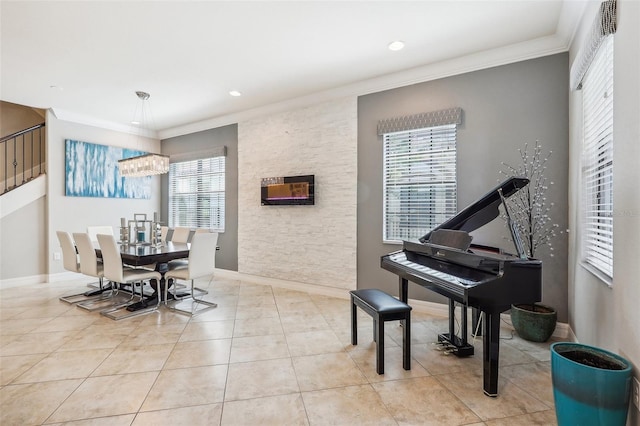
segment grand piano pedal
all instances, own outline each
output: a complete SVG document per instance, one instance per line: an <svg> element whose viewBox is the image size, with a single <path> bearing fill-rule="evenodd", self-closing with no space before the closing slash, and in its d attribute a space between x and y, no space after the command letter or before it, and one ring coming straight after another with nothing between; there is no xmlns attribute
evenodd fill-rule
<svg viewBox="0 0 640 426"><path fill-rule="evenodd" d="M474 346L464 342L460 338L456 336L450 337L449 333L438 334L438 340L444 344L448 345L452 348L451 353L459 357L465 357L474 355Z"/></svg>
<svg viewBox="0 0 640 426"><path fill-rule="evenodd" d="M447 341L442 341L438 342L432 342L432 345L435 345L434 350L440 352L445 356L447 356L451 354L455 354L457 350L457 348L453 345Z"/></svg>
<svg viewBox="0 0 640 426"><path fill-rule="evenodd" d="M447 356L453 353L457 350L457 348L448 342L444 341L440 341L442 342L432 342L432 345L435 345L434 350L435 350L442 353L442 355Z"/></svg>

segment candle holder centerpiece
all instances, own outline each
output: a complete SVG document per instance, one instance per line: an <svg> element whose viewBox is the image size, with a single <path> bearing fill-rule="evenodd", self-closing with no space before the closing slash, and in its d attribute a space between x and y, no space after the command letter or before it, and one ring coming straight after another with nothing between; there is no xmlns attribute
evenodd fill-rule
<svg viewBox="0 0 640 426"><path fill-rule="evenodd" d="M120 235L120 242L127 245L140 246L148 245L157 247L162 245L161 232L161 222L156 211L152 220L148 219L146 214L134 214L134 220L126 220L126 218L121 218Z"/></svg>

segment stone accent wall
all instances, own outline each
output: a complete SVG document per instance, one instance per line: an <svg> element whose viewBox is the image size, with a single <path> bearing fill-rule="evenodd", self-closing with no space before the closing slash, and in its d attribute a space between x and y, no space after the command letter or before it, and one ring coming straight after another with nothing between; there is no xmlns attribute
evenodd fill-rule
<svg viewBox="0 0 640 426"><path fill-rule="evenodd" d="M265 277L346 289L356 289L357 147L357 99L353 97L240 122L238 128L238 272ZM266 177L315 174L315 206L260 206L260 181Z"/></svg>

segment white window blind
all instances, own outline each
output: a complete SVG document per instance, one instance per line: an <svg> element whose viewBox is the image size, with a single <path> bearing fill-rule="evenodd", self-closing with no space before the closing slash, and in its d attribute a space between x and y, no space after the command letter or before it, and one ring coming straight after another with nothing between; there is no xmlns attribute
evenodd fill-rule
<svg viewBox="0 0 640 426"><path fill-rule="evenodd" d="M169 177L169 227L182 226L193 228L207 228L220 232L224 232L225 218L225 156L219 156L210 158L174 163L170 164Z"/></svg>
<svg viewBox="0 0 640 426"><path fill-rule="evenodd" d="M384 216L383 221L383 241L388 242L398 242L409 239L417 239L455 214L457 210L456 155L456 123L384 134L383 201Z"/></svg>
<svg viewBox="0 0 640 426"><path fill-rule="evenodd" d="M583 262L592 267L609 279L613 277L613 37L609 36L601 45L584 79L582 88L583 96L583 108L584 132L582 177L584 209L582 247Z"/></svg>

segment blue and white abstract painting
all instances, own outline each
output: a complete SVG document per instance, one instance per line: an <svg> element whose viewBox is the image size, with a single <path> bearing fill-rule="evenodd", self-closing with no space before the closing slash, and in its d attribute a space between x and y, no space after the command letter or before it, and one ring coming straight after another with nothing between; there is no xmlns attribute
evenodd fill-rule
<svg viewBox="0 0 640 426"><path fill-rule="evenodd" d="M89 197L151 199L151 176L134 178L120 177L118 169L118 160L146 154L147 152L66 139L65 144L66 170L65 194L68 196Z"/></svg>

